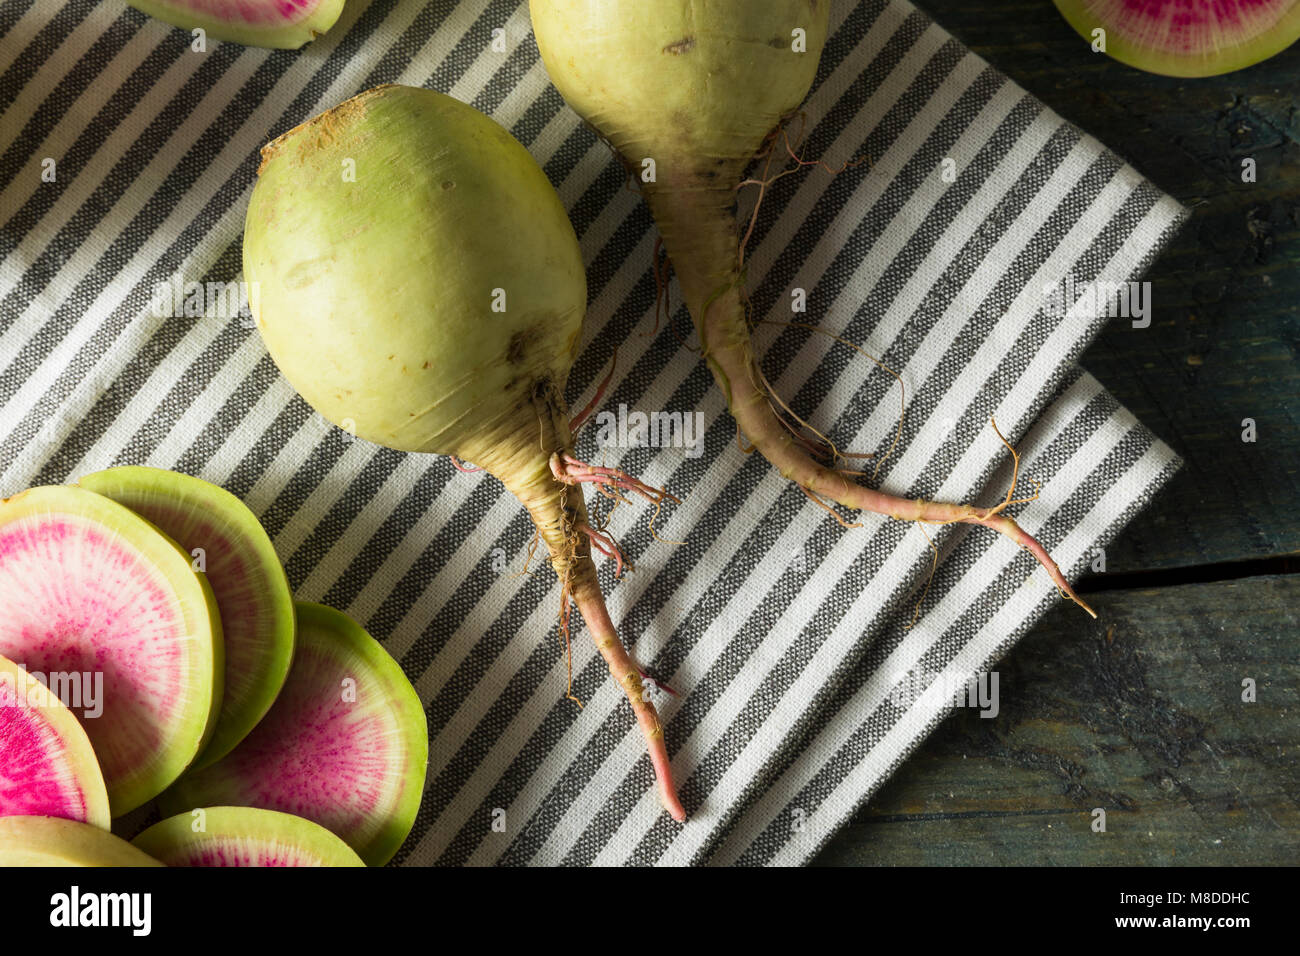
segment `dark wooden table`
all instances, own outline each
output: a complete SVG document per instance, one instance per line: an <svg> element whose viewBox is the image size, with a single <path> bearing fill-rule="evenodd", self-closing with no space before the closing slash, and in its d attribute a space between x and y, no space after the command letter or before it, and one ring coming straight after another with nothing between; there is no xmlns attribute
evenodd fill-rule
<svg viewBox="0 0 1300 956"><path fill-rule="evenodd" d="M1140 419L1184 457L1186 465L1149 510L1136 519L1107 553L1107 570L1083 582L1102 618L1090 627L1062 604L999 665L1002 711L993 721L966 709L948 720L825 849L818 862L826 865L973 864L1294 864L1300 861L1300 518L1300 400L1300 45L1248 70L1213 79L1181 80L1144 74L1096 53L1068 27L1049 0L921 0L918 5L958 38L1065 117L1101 139L1193 211L1193 217L1152 269L1154 319L1146 330L1115 322L1084 355L1081 363ZM1106 833L1092 832L1093 809L1107 810ZM1255 159L1256 182L1242 182L1243 159ZM1243 442L1243 419L1254 419L1257 441ZM1241 701L1246 678L1256 682L1256 702Z"/></svg>

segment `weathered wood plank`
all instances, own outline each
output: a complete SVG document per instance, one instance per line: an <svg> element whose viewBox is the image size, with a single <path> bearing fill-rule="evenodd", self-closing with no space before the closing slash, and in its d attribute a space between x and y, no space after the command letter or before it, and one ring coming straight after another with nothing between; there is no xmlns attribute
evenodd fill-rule
<svg viewBox="0 0 1300 956"><path fill-rule="evenodd" d="M1046 0L972 4L961 0L919 0L918 4L947 29L1047 104L1124 155L1161 187L1195 210L1192 219L1150 271L1155 318L1146 330L1115 320L1080 361L1144 422L1184 456L1188 463L1150 510L1134 521L1108 553L1108 570L1122 572L1259 558L1300 552L1300 437L1295 396L1300 392L1300 106L1300 45L1248 70L1222 77L1188 80L1152 76L1093 53ZM1255 419L1258 441L1242 442L1242 420ZM1242 182L1242 159L1255 159L1256 182Z"/></svg>
<svg viewBox="0 0 1300 956"><path fill-rule="evenodd" d="M1300 863L1300 576L1266 576L1235 581L1146 590L1112 591L1094 594L1101 621L1087 628L1065 606L1055 611L999 665L1000 713L990 720L967 708L953 715L818 858L822 865L987 864L1065 864L1080 865ZM1106 809L1106 833L1092 832L1093 809ZM1242 702L1244 678L1256 681L1257 702Z"/></svg>

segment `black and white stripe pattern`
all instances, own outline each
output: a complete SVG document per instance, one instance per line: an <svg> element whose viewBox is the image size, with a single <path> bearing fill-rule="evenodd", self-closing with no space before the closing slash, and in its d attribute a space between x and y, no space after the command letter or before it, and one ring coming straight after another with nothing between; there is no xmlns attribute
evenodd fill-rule
<svg viewBox="0 0 1300 956"><path fill-rule="evenodd" d="M353 0L329 35L300 52L189 47L189 37L113 2L7 0L0 11L0 494L138 461L197 474L240 494L267 525L299 596L346 609L387 645L427 702L431 740L428 795L400 863L796 863L805 860L931 729L948 702L923 698L904 710L889 704L892 676L919 661L932 673L971 672L994 660L1059 597L1044 574L1003 538L965 525L927 529L944 556L915 628L903 630L930 570L930 546L919 528L871 516L847 531L735 442L735 428L699 357L677 345L690 323L682 309L654 332L653 224L616 165L548 84L520 1L411 3ZM656 525L666 544L653 541L642 513L620 508L610 528L640 569L617 584L603 567L611 614L643 667L684 694L663 700L669 748L693 821L680 828L660 813L633 718L592 647L574 642L574 689L583 711L564 699L565 661L554 631L559 592L550 571L520 577L531 529L522 509L489 477L458 474L447 461L380 450L328 426L284 384L246 320L154 318L148 300L157 280L236 281L243 213L263 142L354 93L385 81L430 86L476 105L510 129L542 164L569 208L589 266L590 318L568 398L585 404L617 346L618 372L603 406L705 413L704 450L599 448L589 427L578 451L666 486L685 500ZM858 343L904 375L908 399L902 437L875 482L909 496L994 502L1004 493L1010 467L988 417L1026 453L1026 473L1044 482L1042 500L1017 509L1019 518L1075 574L1177 468L1178 459L1072 363L1106 319L1045 311L1044 286L1064 279L1123 281L1140 275L1184 213L1119 158L1024 93L902 0L842 0L808 108L808 155L871 161L832 178L815 169L770 188L748 250L757 313L788 321L792 289L808 290L807 318ZM899 411L895 380L823 336L769 325L756 334L768 378L796 409L853 450L888 449ZM490 50L493 28L505 28L509 52ZM56 161L56 181L41 181L44 158Z"/></svg>
<svg viewBox="0 0 1300 956"><path fill-rule="evenodd" d="M943 595L906 636L896 630L879 633L864 661L837 686L827 706L815 715L805 736L776 759L769 784L747 801L724 839L712 849L708 861L716 865L790 864L806 860L878 787L954 706L942 678L988 671L1041 614L1060 600L1054 588L1038 576L1029 577L1033 560L962 525L945 551L932 590ZM1042 501L1056 509L1054 519L1038 526L1025 517L1027 528L1048 543L1067 573L1080 571L1177 469L1180 463L1086 372L1075 369L1067 386L1020 445L1029 469L1046 480ZM928 690L905 709L896 705L922 689L914 682L919 675ZM1009 480L1009 469L1003 468L994 487Z"/></svg>

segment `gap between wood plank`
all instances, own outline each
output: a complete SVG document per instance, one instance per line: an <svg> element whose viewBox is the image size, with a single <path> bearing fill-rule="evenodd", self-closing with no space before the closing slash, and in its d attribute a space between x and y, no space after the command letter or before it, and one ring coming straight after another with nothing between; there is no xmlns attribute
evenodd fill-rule
<svg viewBox="0 0 1300 956"><path fill-rule="evenodd" d="M1208 583L1269 575L1288 575L1300 572L1300 555L1281 555L1265 558L1143 571L1090 574L1079 579L1074 588L1081 593L1095 593L1116 590L1143 589Z"/></svg>

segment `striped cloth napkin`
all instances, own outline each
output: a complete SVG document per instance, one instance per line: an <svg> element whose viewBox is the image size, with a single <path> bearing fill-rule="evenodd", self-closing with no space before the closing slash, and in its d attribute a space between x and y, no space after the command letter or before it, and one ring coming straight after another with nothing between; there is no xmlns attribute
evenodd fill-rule
<svg viewBox="0 0 1300 956"><path fill-rule="evenodd" d="M691 342L689 321L674 293L672 322L655 322L652 223L618 166L548 84L522 2L350 2L339 24L304 51L259 51L215 42L195 53L188 36L110 0L0 5L0 297L0 494L118 464L145 463L200 475L242 496L269 529L298 597L337 606L362 621L400 662L427 705L431 743L427 798L398 862L409 864L801 863L808 860L953 706L952 683L989 668L1060 596L1030 557L990 530L964 525L923 528L869 515L848 529L737 444L734 424ZM786 322L802 289L807 319L858 343L900 373L907 390L900 437L873 482L907 496L995 504L1011 482L1010 458L988 418L1023 452L1021 495L1042 482L1040 499L1011 509L1074 578L1151 498L1181 462L1074 361L1106 321L1143 323L1141 316L1109 318L1087 290L1138 279L1185 214L1116 155L1045 108L903 0L841 0L807 111L806 153L834 164L868 158L836 176L811 168L769 188L747 249L755 315ZM241 223L263 142L357 92L386 81L429 86L471 103L510 129L543 165L569 209L589 267L590 308L583 350L567 390L574 408L590 401L617 347L619 363L599 409L701 414L698 447L625 447L591 425L579 436L579 455L626 469L681 496L652 534L644 510L618 508L609 527L638 568L618 582L602 567L612 616L648 673L680 694L658 696L690 823L680 827L660 812L634 718L589 642L573 643L575 706L565 698L566 663L555 625L560 593L550 570L522 575L532 529L522 509L489 476L459 474L445 458L406 455L353 440L309 409L277 374L246 314L161 318L150 304L158 283L239 281ZM852 351L807 330L760 324L755 341L778 393L848 450L884 452L894 441L900 413L898 383ZM928 591L934 544L942 556Z"/></svg>

